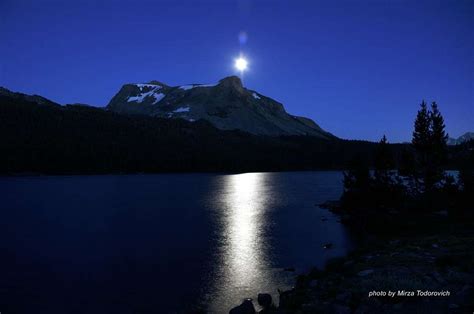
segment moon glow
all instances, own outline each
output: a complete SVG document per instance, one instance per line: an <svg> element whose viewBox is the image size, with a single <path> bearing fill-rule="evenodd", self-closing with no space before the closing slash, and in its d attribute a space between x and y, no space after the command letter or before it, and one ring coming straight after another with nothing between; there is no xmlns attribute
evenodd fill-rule
<svg viewBox="0 0 474 314"><path fill-rule="evenodd" d="M235 68L241 72L245 71L247 68L248 64L247 60L242 57L239 57L239 58L235 60Z"/></svg>

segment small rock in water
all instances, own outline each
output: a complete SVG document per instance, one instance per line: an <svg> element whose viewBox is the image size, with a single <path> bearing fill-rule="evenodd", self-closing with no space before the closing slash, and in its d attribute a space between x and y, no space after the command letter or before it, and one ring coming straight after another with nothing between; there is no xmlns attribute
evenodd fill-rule
<svg viewBox="0 0 474 314"><path fill-rule="evenodd" d="M361 277L367 276L368 275L374 272L374 270L372 269L366 269L368 270L364 270L359 272L358 273L357 275Z"/></svg>
<svg viewBox="0 0 474 314"><path fill-rule="evenodd" d="M232 308L229 312L229 314L255 314L256 312L253 304L251 299L247 299L243 301L242 304L236 307Z"/></svg>
<svg viewBox="0 0 474 314"><path fill-rule="evenodd" d="M272 304L272 298L270 294L266 293L259 293L257 298L258 304L264 308L264 309L269 308Z"/></svg>
<svg viewBox="0 0 474 314"><path fill-rule="evenodd" d="M329 249L332 248L333 244L331 243L327 243L323 245L324 250L325 249Z"/></svg>
<svg viewBox="0 0 474 314"><path fill-rule="evenodd" d="M285 270L283 271L294 272L295 270L295 268L293 267L288 267L283 269Z"/></svg>

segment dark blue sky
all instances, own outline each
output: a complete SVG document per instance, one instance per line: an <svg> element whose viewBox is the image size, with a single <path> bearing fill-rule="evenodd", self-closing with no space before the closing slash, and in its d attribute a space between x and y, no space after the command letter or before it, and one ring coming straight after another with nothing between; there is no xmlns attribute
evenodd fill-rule
<svg viewBox="0 0 474 314"><path fill-rule="evenodd" d="M80 102L104 107L123 84L129 82L143 82L155 79L171 85L191 83L211 83L234 73L233 62L241 50L237 36L242 30L248 33L248 42L241 48L249 60L250 68L243 79L245 85L283 103L289 113L310 117L327 130L343 138L378 140L384 132L392 142L410 140L414 116L422 99L437 101L445 117L448 133L456 137L467 131L474 131L474 1L331 1L201 1L80 1L47 1L0 0L0 85L16 91L39 94L61 103Z"/></svg>

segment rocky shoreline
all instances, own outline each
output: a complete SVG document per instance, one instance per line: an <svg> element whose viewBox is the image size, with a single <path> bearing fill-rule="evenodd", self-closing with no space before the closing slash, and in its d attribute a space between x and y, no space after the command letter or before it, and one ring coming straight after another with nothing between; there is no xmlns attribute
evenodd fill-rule
<svg viewBox="0 0 474 314"><path fill-rule="evenodd" d="M361 245L347 256L331 260L322 271L315 269L304 275L298 276L295 286L291 290L279 292L279 307L273 306L271 296L265 296L265 303L261 303L263 293L256 300L263 309L259 313L400 313L471 313L474 309L474 228L472 219L462 219L450 217L446 212L420 216L392 212L372 218L371 224L385 224L386 233L365 234L365 239ZM325 207L339 214L342 222L359 233L368 226L365 218L353 217L340 209L337 202L327 203ZM230 314L256 313L252 300L248 299L230 311Z"/></svg>

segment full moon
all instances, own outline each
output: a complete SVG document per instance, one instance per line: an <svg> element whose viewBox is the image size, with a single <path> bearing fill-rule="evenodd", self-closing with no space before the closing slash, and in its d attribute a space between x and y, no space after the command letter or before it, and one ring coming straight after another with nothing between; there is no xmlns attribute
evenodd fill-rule
<svg viewBox="0 0 474 314"><path fill-rule="evenodd" d="M247 60L242 57L239 57L239 58L235 60L235 68L240 71L242 72L247 69L248 62L247 61Z"/></svg>

